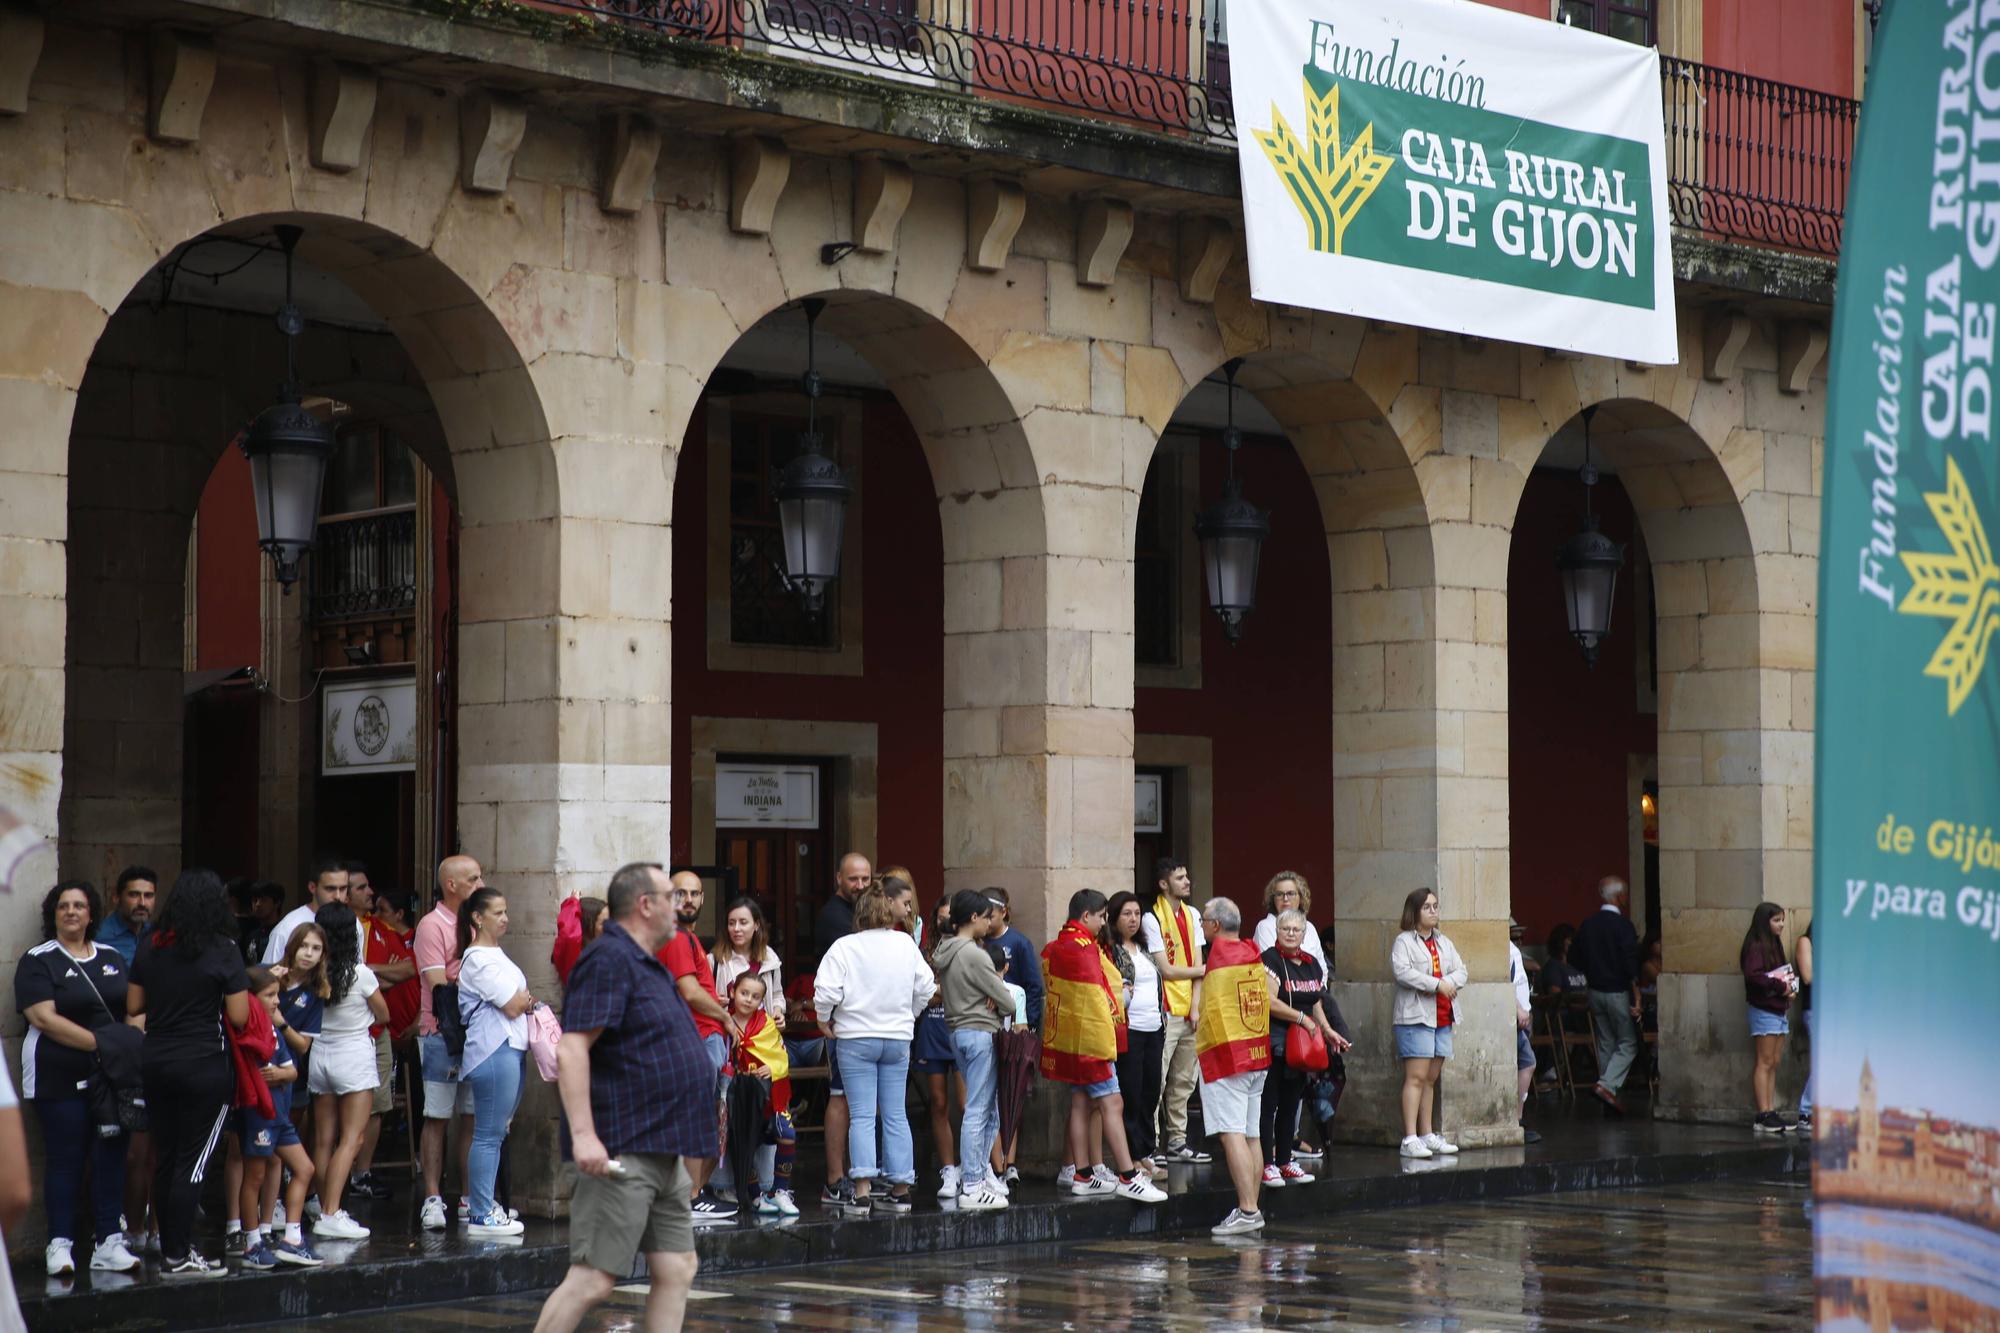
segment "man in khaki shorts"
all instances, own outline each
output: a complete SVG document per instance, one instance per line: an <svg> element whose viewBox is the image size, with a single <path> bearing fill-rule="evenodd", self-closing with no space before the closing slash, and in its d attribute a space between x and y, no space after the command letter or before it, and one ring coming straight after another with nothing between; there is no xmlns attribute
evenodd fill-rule
<svg viewBox="0 0 2000 1333"><path fill-rule="evenodd" d="M570 1269L541 1311L536 1333L570 1333L588 1312L632 1276L636 1257L643 1253L650 1282L645 1324L648 1333L679 1331L697 1267L688 1175L682 1159L717 1156L714 1072L674 978L654 955L677 932L677 895L661 866L635 862L615 872L607 894L611 922L574 966L565 993L564 1032L559 1045L559 1091L571 1131L578 1178L570 1213Z"/></svg>

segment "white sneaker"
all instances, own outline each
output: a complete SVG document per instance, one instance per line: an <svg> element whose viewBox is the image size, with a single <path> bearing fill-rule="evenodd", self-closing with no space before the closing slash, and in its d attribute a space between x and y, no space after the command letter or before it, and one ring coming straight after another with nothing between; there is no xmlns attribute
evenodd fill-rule
<svg viewBox="0 0 2000 1333"><path fill-rule="evenodd" d="M1065 1163L1056 1174L1056 1183L1059 1188L1067 1188L1072 1184L1075 1173L1075 1163Z"/></svg>
<svg viewBox="0 0 2000 1333"><path fill-rule="evenodd" d="M282 1200L274 1204L271 1227L277 1234L282 1235L287 1222L284 1206Z"/></svg>
<svg viewBox="0 0 2000 1333"><path fill-rule="evenodd" d="M1424 1145L1430 1149L1433 1154L1444 1155L1457 1154L1460 1150L1457 1146L1447 1141L1442 1134L1435 1132L1424 1136Z"/></svg>
<svg viewBox="0 0 2000 1333"><path fill-rule="evenodd" d="M791 1191L787 1189L774 1190L768 1197L775 1204L779 1214L788 1217L800 1217L800 1210Z"/></svg>
<svg viewBox="0 0 2000 1333"><path fill-rule="evenodd" d="M1312 1173L1307 1172L1295 1163L1288 1163L1279 1170L1286 1183L1302 1185L1312 1183L1317 1179Z"/></svg>
<svg viewBox="0 0 2000 1333"><path fill-rule="evenodd" d="M1115 1190L1120 1183L1120 1177L1105 1164L1101 1163L1093 1165L1092 1172L1093 1179L1109 1185Z"/></svg>
<svg viewBox="0 0 2000 1333"><path fill-rule="evenodd" d="M1003 1199L1011 1198L1011 1191L1005 1178L989 1175L983 1181L983 1187L997 1194Z"/></svg>
<svg viewBox="0 0 2000 1333"><path fill-rule="evenodd" d="M1140 1203L1153 1204L1164 1202L1168 1196L1154 1184L1146 1173L1135 1174L1130 1180L1119 1180L1115 1187L1115 1192L1119 1195Z"/></svg>
<svg viewBox="0 0 2000 1333"><path fill-rule="evenodd" d="M75 1267L72 1252L72 1241L62 1238L57 1238L50 1241L45 1248L45 1264L47 1276L67 1276L75 1274Z"/></svg>
<svg viewBox="0 0 2000 1333"><path fill-rule="evenodd" d="M322 1216L322 1210L317 1195L309 1195L305 1201L303 1208L303 1220L315 1222Z"/></svg>
<svg viewBox="0 0 2000 1333"><path fill-rule="evenodd" d="M1081 1179L1072 1177L1069 1190L1072 1195L1082 1197L1098 1197L1111 1195L1118 1188L1117 1179L1114 1175L1110 1184L1099 1178L1093 1172L1089 1177Z"/></svg>
<svg viewBox="0 0 2000 1333"><path fill-rule="evenodd" d="M517 1219L509 1217L503 1212L497 1211L483 1219L468 1222L465 1229L468 1236L481 1237L508 1237L522 1235L525 1226Z"/></svg>
<svg viewBox="0 0 2000 1333"><path fill-rule="evenodd" d="M227 1276L228 1271L226 1265L220 1262L208 1261L192 1250L186 1257L178 1261L170 1263L163 1260L160 1270L160 1277L167 1279L196 1278L210 1278Z"/></svg>
<svg viewBox="0 0 2000 1333"><path fill-rule="evenodd" d="M1251 1234L1261 1230L1265 1224L1265 1220L1261 1212L1246 1214L1239 1209L1232 1209L1231 1213L1220 1223L1211 1228L1211 1234L1217 1236Z"/></svg>
<svg viewBox="0 0 2000 1333"><path fill-rule="evenodd" d="M961 1211L978 1211L1006 1209L1010 1204L1006 1196L991 1189L992 1182L986 1181L976 1185L970 1189L961 1193L958 1206Z"/></svg>
<svg viewBox="0 0 2000 1333"><path fill-rule="evenodd" d="M1263 1167L1262 1176L1262 1185L1266 1188L1282 1188L1286 1183L1286 1178L1280 1169L1274 1164L1267 1164Z"/></svg>
<svg viewBox="0 0 2000 1333"><path fill-rule="evenodd" d="M1432 1150L1427 1146L1424 1138L1417 1136L1408 1136L1402 1140L1400 1150L1402 1156L1409 1158L1429 1158L1433 1156Z"/></svg>
<svg viewBox="0 0 2000 1333"><path fill-rule="evenodd" d="M447 1227L446 1207L442 1197L433 1195L426 1198L421 1208L420 1223L424 1230L434 1231L443 1230Z"/></svg>
<svg viewBox="0 0 2000 1333"><path fill-rule="evenodd" d="M141 1259L130 1252L121 1233L114 1233L94 1248L90 1264L91 1269L96 1271L125 1272L141 1266Z"/></svg>
<svg viewBox="0 0 2000 1333"><path fill-rule="evenodd" d="M365 1240L371 1235L371 1230L352 1219L345 1209L329 1214L324 1214L314 1223L313 1234L318 1237L346 1240Z"/></svg>
<svg viewBox="0 0 2000 1333"><path fill-rule="evenodd" d="M961 1190L961 1167L954 1165L946 1165L941 1170L941 1182L936 1195L941 1199L957 1197Z"/></svg>

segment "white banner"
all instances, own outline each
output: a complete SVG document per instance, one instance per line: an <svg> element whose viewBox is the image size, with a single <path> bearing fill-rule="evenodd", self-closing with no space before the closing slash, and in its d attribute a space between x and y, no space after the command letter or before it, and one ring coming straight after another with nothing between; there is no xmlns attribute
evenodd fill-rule
<svg viewBox="0 0 2000 1333"><path fill-rule="evenodd" d="M1261 0L1228 8L1229 56L1253 295L1262 300L1555 349L1660 364L1678 361L1659 61L1655 50L1463 0Z"/></svg>

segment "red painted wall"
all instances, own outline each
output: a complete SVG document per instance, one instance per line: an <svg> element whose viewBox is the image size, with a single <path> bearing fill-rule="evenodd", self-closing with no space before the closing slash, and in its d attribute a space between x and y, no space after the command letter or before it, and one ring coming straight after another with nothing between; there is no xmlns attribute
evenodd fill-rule
<svg viewBox="0 0 2000 1333"><path fill-rule="evenodd" d="M249 462L237 448L225 448L204 488L198 508L196 578L196 670L222 669L259 664L261 654L260 599L261 560Z"/></svg>
<svg viewBox="0 0 2000 1333"><path fill-rule="evenodd" d="M677 472L673 515L675 627L672 676L672 859L690 862L689 790L692 716L874 722L879 732L878 846L864 850L879 865L898 862L914 872L924 902L934 902L942 882L942 543L938 504L921 446L902 410L890 399L870 399L865 406L863 557L864 674L858 677L710 671L706 661L706 636L701 620L707 597L703 552L707 550L707 411L696 411Z"/></svg>
<svg viewBox="0 0 2000 1333"><path fill-rule="evenodd" d="M1262 889L1270 874L1288 867L1306 875L1313 889L1312 919L1325 927L1334 917L1333 839L1331 583L1324 527L1310 477L1284 440L1249 440L1237 461L1247 497L1270 508L1272 530L1261 559L1257 609L1246 620L1242 640L1232 649L1200 592L1202 689L1141 689L1136 693L1135 724L1137 733L1211 737L1214 748L1214 884L1199 886L1198 896L1229 895L1252 917L1261 917ZM1219 439L1205 437L1201 451L1201 500L1219 495L1225 467Z"/></svg>
<svg viewBox="0 0 2000 1333"><path fill-rule="evenodd" d="M1848 0L1704 0L1702 63L1845 96L1854 95L1855 5Z"/></svg>
<svg viewBox="0 0 2000 1333"><path fill-rule="evenodd" d="M1536 18L1549 19L1551 11L1549 0L1480 0L1480 2L1495 8L1506 10Z"/></svg>
<svg viewBox="0 0 2000 1333"><path fill-rule="evenodd" d="M1581 525L1580 487L1572 473L1541 469L1530 475L1517 516L1508 575L1511 855L1512 912L1526 928L1528 941L1539 944L1555 923L1580 920L1594 905L1594 887L1603 874L1626 874L1630 858L1627 804L1627 755L1657 752L1657 715L1639 712L1634 662L1641 635L1635 632L1632 552L1617 587L1611 635L1602 643L1596 669L1587 668L1569 630L1554 553ZM1614 476L1597 485L1594 498L1603 531L1618 541L1631 543L1636 524L1629 500Z"/></svg>

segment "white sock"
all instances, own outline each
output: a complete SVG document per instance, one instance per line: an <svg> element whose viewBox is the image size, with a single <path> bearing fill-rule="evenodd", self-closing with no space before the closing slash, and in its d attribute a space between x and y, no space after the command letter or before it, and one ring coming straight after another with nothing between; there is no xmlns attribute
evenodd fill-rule
<svg viewBox="0 0 2000 1333"><path fill-rule="evenodd" d="M243 1229L239 1219L229 1219L225 1224L225 1236L233 1236L240 1233Z"/></svg>
<svg viewBox="0 0 2000 1333"><path fill-rule="evenodd" d="M302 1227L300 1223L294 1222L288 1222L285 1228L285 1242L294 1245L298 1245L303 1243Z"/></svg>

